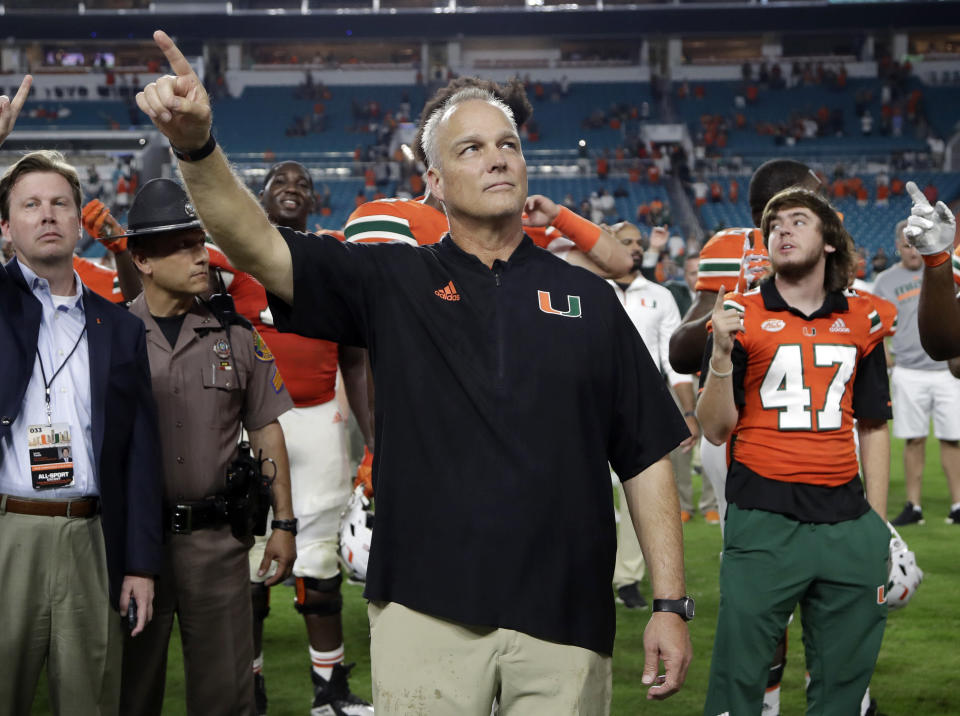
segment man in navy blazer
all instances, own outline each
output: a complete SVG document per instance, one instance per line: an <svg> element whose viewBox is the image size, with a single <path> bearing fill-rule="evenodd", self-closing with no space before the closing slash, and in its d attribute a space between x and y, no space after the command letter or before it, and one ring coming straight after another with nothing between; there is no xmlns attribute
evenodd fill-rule
<svg viewBox="0 0 960 716"><path fill-rule="evenodd" d="M73 251L80 235L80 187L76 172L57 152L32 152L10 167L0 181L0 228L16 249L17 256L0 269L0 488L0 664L0 713L29 714L42 665L47 665L51 707L58 714L117 714L119 706L121 619L113 609L126 614L132 600L138 605L133 633L138 635L152 615L154 577L160 570L162 542L159 444L143 323L84 287L72 267ZM29 77L12 103L0 97L0 143L5 138L29 88Z"/></svg>

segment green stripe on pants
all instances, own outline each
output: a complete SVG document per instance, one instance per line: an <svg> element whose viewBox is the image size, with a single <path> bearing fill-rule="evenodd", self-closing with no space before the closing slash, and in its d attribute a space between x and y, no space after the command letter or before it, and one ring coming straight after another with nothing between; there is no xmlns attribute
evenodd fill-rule
<svg viewBox="0 0 960 716"><path fill-rule="evenodd" d="M859 713L859 704L870 679L882 641L888 607L881 601L885 584L890 534L883 520L872 510L857 519L834 524L801 523L779 514L758 510L742 510L732 504L728 507L720 581L720 606L704 715L711 716L727 713L739 716L759 715L773 651L797 603L800 607L809 676L807 715L852 716Z"/></svg>

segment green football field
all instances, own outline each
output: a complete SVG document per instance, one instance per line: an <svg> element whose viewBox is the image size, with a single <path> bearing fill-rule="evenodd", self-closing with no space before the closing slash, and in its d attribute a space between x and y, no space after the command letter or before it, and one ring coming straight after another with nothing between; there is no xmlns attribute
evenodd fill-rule
<svg viewBox="0 0 960 716"><path fill-rule="evenodd" d="M960 574L956 560L960 526L944 524L950 506L935 440L929 441L923 505L926 524L900 529L926 575L915 599L905 609L891 613L871 689L883 712L891 716L939 716L960 713L954 690L960 661L955 640L960 632L960 612L952 598L960 592ZM625 716L639 713L692 716L701 712L707 682L718 601L717 582L721 544L720 527L706 525L698 516L684 527L687 586L697 601L697 617L690 625L695 656L683 690L663 703L647 702L640 681L643 661L642 634L650 611L631 611L618 604L612 713ZM265 670L271 713L277 716L308 714L311 698L306 636L300 616L293 610L293 589L282 587L273 589L271 611L265 635ZM351 681L354 692L370 698L369 640L365 606L360 587L344 584L344 624L348 662L356 662ZM793 621L782 699L782 716L804 714L804 660L799 619ZM184 685L179 641L175 636L171 644L164 714L185 714ZM905 501L901 455L902 441L893 440L889 511L896 516ZM48 713L43 685L32 713ZM649 598L649 585L644 581L643 591ZM415 645L411 645L411 658L415 659Z"/></svg>

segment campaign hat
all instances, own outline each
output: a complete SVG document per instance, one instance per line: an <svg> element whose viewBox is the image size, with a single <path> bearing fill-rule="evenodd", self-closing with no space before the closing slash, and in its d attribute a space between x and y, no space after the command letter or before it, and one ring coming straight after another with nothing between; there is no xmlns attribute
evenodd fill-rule
<svg viewBox="0 0 960 716"><path fill-rule="evenodd" d="M128 212L126 237L131 238L138 238L203 227L188 196L180 184L170 179L158 178L149 181L138 191Z"/></svg>

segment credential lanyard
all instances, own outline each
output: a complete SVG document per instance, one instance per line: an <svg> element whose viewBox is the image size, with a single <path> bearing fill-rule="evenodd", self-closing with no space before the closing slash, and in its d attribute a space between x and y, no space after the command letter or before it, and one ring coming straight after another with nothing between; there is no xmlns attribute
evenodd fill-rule
<svg viewBox="0 0 960 716"><path fill-rule="evenodd" d="M40 364L42 377L44 383L45 395L45 408L48 421L48 425L52 425L52 418L51 395L50 389L53 382L76 351L86 331L86 325L84 325L77 340L67 356L51 377L49 381L47 381L41 355L37 345L36 351L37 357Z"/></svg>

